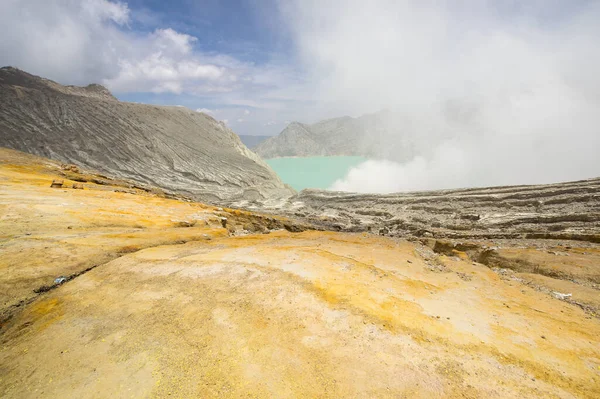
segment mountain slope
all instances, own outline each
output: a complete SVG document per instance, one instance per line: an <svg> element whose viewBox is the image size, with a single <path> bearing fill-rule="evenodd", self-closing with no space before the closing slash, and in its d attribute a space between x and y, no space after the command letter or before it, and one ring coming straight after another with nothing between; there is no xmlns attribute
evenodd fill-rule
<svg viewBox="0 0 600 399"><path fill-rule="evenodd" d="M277 136L273 137L258 145L253 151L265 158L271 158L293 156L361 156L372 158L384 158L398 160L404 160L410 157L413 153L411 145L400 136L396 134L398 124L395 116L385 110L374 114L369 114L356 118L346 116L322 121L310 125L293 122L289 125Z"/></svg>
<svg viewBox="0 0 600 399"><path fill-rule="evenodd" d="M309 126L296 122L292 122L277 136L272 137L266 140L255 147L254 151L264 158L272 158L290 156L319 156L332 155L328 149L320 143L311 131Z"/></svg>
<svg viewBox="0 0 600 399"><path fill-rule="evenodd" d="M0 146L11 148L91 168L189 195L210 202L220 202L235 199L258 199L273 196L286 196L292 193L262 159L243 145L237 135L220 122L207 115L181 107L169 107L120 102L101 86L95 85L84 87L63 86L51 81L31 75L14 68L0 68Z"/></svg>

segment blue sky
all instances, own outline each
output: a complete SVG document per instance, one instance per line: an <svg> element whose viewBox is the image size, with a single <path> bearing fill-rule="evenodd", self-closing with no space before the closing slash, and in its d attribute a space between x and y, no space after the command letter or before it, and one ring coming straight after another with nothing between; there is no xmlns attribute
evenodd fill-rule
<svg viewBox="0 0 600 399"><path fill-rule="evenodd" d="M225 54L239 61L261 67L268 68L274 64L280 69L293 67L293 43L287 31L279 29L280 22L278 18L277 2L270 0L249 1L235 0L210 0L204 1L182 0L167 2L156 0L134 0L127 3L132 12L131 29L143 33L152 32L167 26L177 31L198 38L192 45L195 51L217 55ZM169 105L174 104L182 105L194 109L204 109L223 119L243 133L256 134L276 134L283 128L286 120L278 120L274 117L266 121L255 122L250 116L255 113L257 107L242 101L238 103L231 101L222 102L210 94L164 93L130 92L132 93L116 93L121 100Z"/></svg>
<svg viewBox="0 0 600 399"><path fill-rule="evenodd" d="M152 31L166 26L183 33L199 38L199 42L195 45L202 51L225 52L235 55L238 59L254 62L268 62L273 55L283 56L290 47L290 40L286 37L285 32L277 31L277 5L275 1L260 0L251 2L239 0L207 0L203 1L181 0L167 2L156 0L132 0L127 2L132 11L132 28L141 31Z"/></svg>

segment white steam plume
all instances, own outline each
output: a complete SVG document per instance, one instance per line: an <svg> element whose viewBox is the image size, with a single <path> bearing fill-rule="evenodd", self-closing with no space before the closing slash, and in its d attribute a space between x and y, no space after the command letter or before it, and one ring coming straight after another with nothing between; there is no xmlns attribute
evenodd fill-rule
<svg viewBox="0 0 600 399"><path fill-rule="evenodd" d="M389 120L390 146L407 141L411 143L411 156L397 157L392 161L371 161L358 166L331 188L349 191L378 192L506 184L542 183L600 176L600 1L508 1L504 2L480 1L435 2L431 1L351 0L337 1L299 0L280 7L289 23L302 60L315 84L314 91L320 108L329 110L331 116L346 114L356 115L391 108L398 116Z"/></svg>

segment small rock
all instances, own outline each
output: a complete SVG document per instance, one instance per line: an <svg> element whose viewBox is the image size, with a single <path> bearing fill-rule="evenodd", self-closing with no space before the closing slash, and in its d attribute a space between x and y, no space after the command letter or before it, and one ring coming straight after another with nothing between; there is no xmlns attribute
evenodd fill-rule
<svg viewBox="0 0 600 399"><path fill-rule="evenodd" d="M562 293L558 292L552 292L552 295L556 298L561 300L565 300L571 297L572 295L571 293L567 294Z"/></svg>
<svg viewBox="0 0 600 399"><path fill-rule="evenodd" d="M67 281L66 277L62 276L59 277L54 280L54 284L58 285L62 284Z"/></svg>
<svg viewBox="0 0 600 399"><path fill-rule="evenodd" d="M80 169L75 165L71 164L62 164L61 167L61 169L74 172L76 173L80 173Z"/></svg>
<svg viewBox="0 0 600 399"><path fill-rule="evenodd" d="M75 189L84 189L84 187L82 183L73 183L72 188Z"/></svg>
<svg viewBox="0 0 600 399"><path fill-rule="evenodd" d="M51 187L54 188L62 188L64 181L61 179L54 179L51 184Z"/></svg>

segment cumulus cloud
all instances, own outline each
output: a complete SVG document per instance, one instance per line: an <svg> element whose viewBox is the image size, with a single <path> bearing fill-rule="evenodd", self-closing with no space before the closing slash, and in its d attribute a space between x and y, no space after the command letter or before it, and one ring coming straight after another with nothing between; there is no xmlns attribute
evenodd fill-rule
<svg viewBox="0 0 600 399"><path fill-rule="evenodd" d="M236 103L238 99L243 100L259 86L268 86L270 81L263 81L264 71L270 68L241 61L230 55L224 54L203 53L197 49L198 38L175 30L169 27L162 27L151 32L136 32L129 27L136 10L130 9L127 3L114 0L5 0L0 3L0 65L12 65L32 73L52 79L64 84L86 85L92 82L104 84L115 93L144 92L223 96L228 93L238 93L222 100L226 103Z"/></svg>
<svg viewBox="0 0 600 399"><path fill-rule="evenodd" d="M200 108L196 109L196 112L199 112L211 115L213 115L215 111L205 108Z"/></svg>
<svg viewBox="0 0 600 399"><path fill-rule="evenodd" d="M114 61L118 54L125 49L122 45L124 39L120 29L129 22L130 9L123 3L104 0L86 0L82 1L68 0L49 1L35 0L5 0L0 3L0 64L17 66L37 74L72 83L89 83L89 79L101 76L112 76L119 71Z"/></svg>
<svg viewBox="0 0 600 399"><path fill-rule="evenodd" d="M387 121L390 134L383 144L395 148L405 146L409 156L391 156L385 161L371 161L359 166L332 188L350 191L374 191L379 192L504 184L539 183L600 176L600 159L597 154L600 143L600 82L595 71L600 69L600 4L596 2L569 2L440 2L331 0L325 8L319 0L300 0L281 4L282 15L290 24L298 51L313 84L314 97L319 100L319 108L328 110L331 116L357 115L389 108L394 116Z"/></svg>

